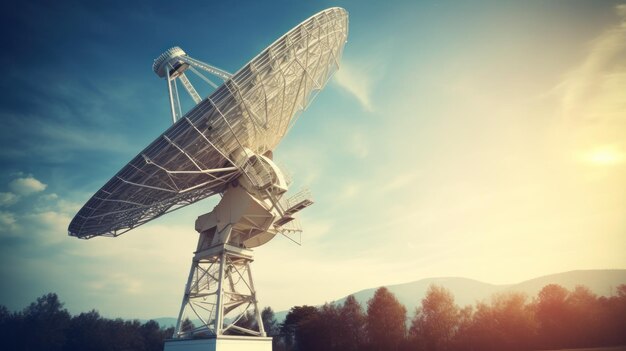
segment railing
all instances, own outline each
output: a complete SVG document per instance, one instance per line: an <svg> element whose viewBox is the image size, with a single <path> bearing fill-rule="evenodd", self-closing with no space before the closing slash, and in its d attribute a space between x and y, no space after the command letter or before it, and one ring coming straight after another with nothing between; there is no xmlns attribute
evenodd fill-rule
<svg viewBox="0 0 626 351"><path fill-rule="evenodd" d="M252 158L248 158L243 162L242 169L248 176L255 187L262 189L268 186L273 184L273 179L272 174L263 163L263 162L258 159L254 160Z"/></svg>
<svg viewBox="0 0 626 351"><path fill-rule="evenodd" d="M312 195L311 191L307 188L304 188L293 195L286 199L281 199L281 207L286 210L287 210L303 202L309 200L307 201L313 202Z"/></svg>

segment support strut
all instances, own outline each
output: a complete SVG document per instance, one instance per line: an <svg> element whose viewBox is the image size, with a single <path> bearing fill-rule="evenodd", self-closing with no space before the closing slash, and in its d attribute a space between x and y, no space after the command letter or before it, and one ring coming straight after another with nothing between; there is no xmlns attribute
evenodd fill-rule
<svg viewBox="0 0 626 351"><path fill-rule="evenodd" d="M253 283L250 265L253 260L251 250L236 247L226 244L221 244L196 253L193 259L177 324L173 338L184 338L231 335L266 336Z"/></svg>

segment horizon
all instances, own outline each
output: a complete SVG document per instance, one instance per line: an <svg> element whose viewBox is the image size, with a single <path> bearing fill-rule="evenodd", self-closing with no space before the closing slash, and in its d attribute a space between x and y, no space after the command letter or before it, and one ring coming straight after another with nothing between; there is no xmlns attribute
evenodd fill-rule
<svg viewBox="0 0 626 351"><path fill-rule="evenodd" d="M311 306L318 308L325 305L342 306L349 296L355 297L357 303L366 311L368 302L379 288L386 288L407 310L407 317L414 316L416 309L431 287L439 287L450 293L456 306L460 308L492 303L498 297L506 296L510 297L516 294L520 294L524 297L526 302L531 303L537 299L539 291L549 285L556 285L572 293L579 287L589 289L590 293L598 298L603 297L618 297L615 290L620 285L626 285L626 273L626 269L592 269L588 270L576 270L545 275L510 284L494 284L463 277L430 277L403 283L377 286L362 289L338 298L313 305L307 303L292 306L283 310L276 310L269 306L262 306L271 308L275 315L277 322L281 322L288 312L295 308ZM575 281L559 282L553 279L562 280L564 276L576 273L606 273L609 272L621 272L625 276L619 278L607 286L603 284L589 284L579 279ZM459 287L454 288L447 285L454 280L468 281L486 285L496 289L486 293L477 294L483 298L469 298L458 294ZM415 291L417 299L409 301L405 300L406 296L398 295L394 292L395 288L425 282L429 282L426 286L421 286L419 291ZM178 317L170 316L154 316L150 318L123 318L127 320L138 320L145 322L152 320L157 321L161 327L168 327L173 325L161 324L164 320L171 320L176 321ZM538 280L545 280L542 285L533 287L523 286ZM96 310L104 318L120 318L118 317L105 315ZM608 289L605 293L597 290ZM62 296L57 296L63 304ZM76 314L88 311L77 311Z"/></svg>
<svg viewBox="0 0 626 351"><path fill-rule="evenodd" d="M284 33L326 7L341 6L349 12L349 34L340 68L273 153L294 175L293 193L306 184L317 202L302 212L302 247L279 236L256 250L252 268L261 306L271 306L276 312L297 305L318 305L357 291L439 277L459 277L497 285L508 285L547 275L580 270L626 270L626 83L626 4L623 0L600 2L503 3L495 1L456 3L394 1L386 4L343 1L306 4L287 2L228 4L198 2L182 13L166 2L87 4L18 4L15 11L3 14L2 28L22 34L1 39L9 55L0 58L7 69L0 106L3 124L0 153L0 275L4 288L0 295L0 304L16 311L48 291L57 293L71 312L98 309L102 315L144 319L177 314L197 237L193 221L217 204L216 196L166 215L117 238L78 239L67 236L67 226L80 207L126 163L171 124L165 83L151 71L152 60L167 48L177 44L190 55L233 73Z"/></svg>

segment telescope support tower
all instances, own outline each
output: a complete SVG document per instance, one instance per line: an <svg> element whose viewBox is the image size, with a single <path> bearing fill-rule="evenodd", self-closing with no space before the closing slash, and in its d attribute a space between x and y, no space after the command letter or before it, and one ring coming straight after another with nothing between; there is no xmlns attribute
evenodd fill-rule
<svg viewBox="0 0 626 351"><path fill-rule="evenodd" d="M271 351L271 339L266 336L252 276L253 248L263 245L278 234L289 236L300 231L297 226L285 226L295 222L294 214L313 203L309 191L301 191L290 197L282 198L288 189L288 183L282 171L268 156L256 155L249 150L243 149L233 155L243 174L229 185L219 202L212 211L198 217L194 226L199 236L173 338L166 342L166 350L194 351L193 343L202 342L206 350L244 350L249 351L258 350ZM239 347L221 346L219 343L238 343Z"/></svg>
<svg viewBox="0 0 626 351"><path fill-rule="evenodd" d="M237 247L227 244L220 244L196 253L193 259L174 336L174 338L188 338L196 335L221 336L230 331L236 334L252 336L266 336L256 296L250 265L254 259L252 250ZM243 317L247 324L250 324L248 311L252 312L256 330L244 327L237 324ZM200 326L191 328L189 323L185 319L200 321ZM199 245L206 239L201 234ZM189 316L186 312L192 312ZM229 227L228 232L233 228Z"/></svg>

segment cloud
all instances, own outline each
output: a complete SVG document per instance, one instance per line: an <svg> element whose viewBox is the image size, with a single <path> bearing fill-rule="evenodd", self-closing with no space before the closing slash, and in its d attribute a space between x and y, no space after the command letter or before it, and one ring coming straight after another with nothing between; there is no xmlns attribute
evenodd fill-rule
<svg viewBox="0 0 626 351"><path fill-rule="evenodd" d="M591 42L589 51L582 63L568 74L565 80L557 86L557 90L561 92L561 104L563 114L566 119L578 119L596 121L612 121L626 118L626 100L623 95L626 90L626 67L624 63L626 59L626 5L620 5L616 7L616 11L620 17L620 23L608 29Z"/></svg>
<svg viewBox="0 0 626 351"><path fill-rule="evenodd" d="M621 4L616 6L616 11L621 17L626 18L626 4Z"/></svg>
<svg viewBox="0 0 626 351"><path fill-rule="evenodd" d="M355 97L366 111L372 112L374 109L371 99L371 95L373 87L373 83L369 74L369 70L363 68L363 67L354 65L344 60L344 62L340 69L335 73L335 81L337 84Z"/></svg>
<svg viewBox="0 0 626 351"><path fill-rule="evenodd" d="M35 224L39 226L43 229L50 231L53 233L65 233L69 224L71 220L71 217L61 212L55 211L48 211L44 212L31 214L24 216L31 224Z"/></svg>
<svg viewBox="0 0 626 351"><path fill-rule="evenodd" d="M626 5L618 5L615 9L620 21L605 30L590 42L587 54L580 64L572 69L555 89L560 99L560 106L567 138L572 138L566 142L570 148L578 149L576 158L578 162L594 166L613 166L623 163L626 147L626 98L624 94L626 90L626 33Z"/></svg>
<svg viewBox="0 0 626 351"><path fill-rule="evenodd" d="M14 204L19 200L18 196L10 192L0 192L0 206L9 206Z"/></svg>
<svg viewBox="0 0 626 351"><path fill-rule="evenodd" d="M98 279L86 283L87 291L93 294L118 294L122 292L133 295L136 295L142 292L143 282L136 278L124 273L105 273L104 276L98 277Z"/></svg>
<svg viewBox="0 0 626 351"><path fill-rule="evenodd" d="M11 212L2 212L2 218L0 224L2 232L10 234L11 237L34 238L43 246L57 243L65 237L72 215L76 213L80 207L78 204L61 198L55 193L44 193L38 196L25 196L43 192L48 186L30 175L15 174L20 177L10 182L9 186L13 192L6 192L0 193L0 206L8 206L21 200L20 206Z"/></svg>
<svg viewBox="0 0 626 351"><path fill-rule="evenodd" d="M397 175L387 181L386 184L380 187L380 193L385 194L391 191L396 191L396 190L405 188L413 184L418 176L420 175L420 171L413 171L406 173L403 172Z"/></svg>
<svg viewBox="0 0 626 351"><path fill-rule="evenodd" d="M58 199L58 195L56 193L52 193L50 194L46 194L41 196L40 199L44 201L52 201Z"/></svg>
<svg viewBox="0 0 626 351"><path fill-rule="evenodd" d="M15 227L16 222L16 218L14 214L9 212L0 211L0 225L4 228L10 228L8 229Z"/></svg>
<svg viewBox="0 0 626 351"><path fill-rule="evenodd" d="M134 145L122 136L114 133L103 133L102 130L68 127L64 125L56 123L39 123L40 127L35 130L38 137L50 139L50 143L57 150L61 151L65 150L98 151L105 151L126 154L130 150L136 149L136 145Z"/></svg>
<svg viewBox="0 0 626 351"><path fill-rule="evenodd" d="M35 193L40 192L46 189L47 185L38 180L31 176L27 176L27 177L15 179L9 183L9 188L16 193L20 195L29 195Z"/></svg>

